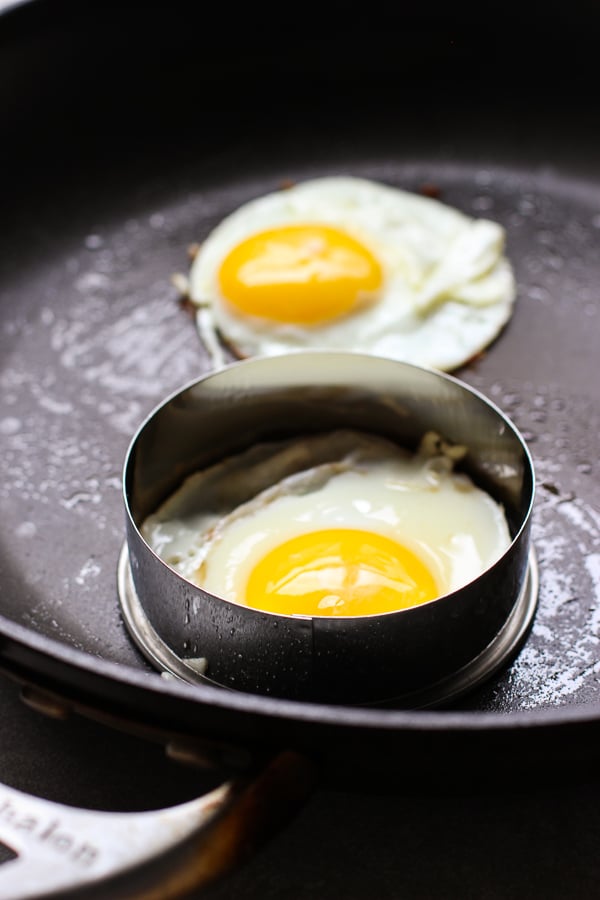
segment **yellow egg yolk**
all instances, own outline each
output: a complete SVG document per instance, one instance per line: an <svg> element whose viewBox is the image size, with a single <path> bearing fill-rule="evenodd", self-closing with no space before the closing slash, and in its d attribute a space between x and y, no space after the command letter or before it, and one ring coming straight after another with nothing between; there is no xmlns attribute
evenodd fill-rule
<svg viewBox="0 0 600 900"><path fill-rule="evenodd" d="M285 323L319 324L349 313L358 305L373 298L382 283L382 272L380 264L370 251L353 237L333 227L318 225L300 225L273 229L254 234L232 249L219 268L219 283L222 294L237 310L245 314Z"/></svg>
<svg viewBox="0 0 600 900"><path fill-rule="evenodd" d="M246 604L251 607L280 614L318 616L358 616L379 614L424 603L440 595L440 591L431 572L415 553L386 536L358 529L324 529L297 536L279 545L265 555L253 569L247 583Z"/></svg>

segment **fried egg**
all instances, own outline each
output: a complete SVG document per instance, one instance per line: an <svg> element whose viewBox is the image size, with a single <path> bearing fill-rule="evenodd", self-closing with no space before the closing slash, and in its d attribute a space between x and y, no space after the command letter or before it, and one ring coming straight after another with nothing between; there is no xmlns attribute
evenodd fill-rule
<svg viewBox="0 0 600 900"><path fill-rule="evenodd" d="M196 319L200 333L213 354L218 348L217 335L239 356L274 355L301 348L357 350L448 371L468 361L494 340L511 316L515 298L515 279L505 251L505 232L501 225L486 219L474 219L440 201L361 178L336 176L309 180L254 199L230 214L209 234L196 253L187 282L189 298L197 308Z"/></svg>
<svg viewBox="0 0 600 900"><path fill-rule="evenodd" d="M142 533L149 546L180 575L209 592L232 602L283 615L326 616L361 616L379 614L422 604L460 588L495 562L510 545L510 534L502 506L453 466L465 448L448 447L435 435L427 434L414 454L383 438L348 429L298 440L261 444L193 475L142 525Z"/></svg>

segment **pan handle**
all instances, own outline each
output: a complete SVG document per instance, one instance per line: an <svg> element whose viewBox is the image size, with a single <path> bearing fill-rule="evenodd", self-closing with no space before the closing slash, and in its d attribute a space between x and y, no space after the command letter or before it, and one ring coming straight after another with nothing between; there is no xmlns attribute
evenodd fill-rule
<svg viewBox="0 0 600 900"><path fill-rule="evenodd" d="M251 855L264 840L282 826L308 795L314 784L314 768L308 759L294 752L284 752L273 758L254 779L228 781L200 798L180 805L151 812L119 813L79 809L32 796L0 784L0 841L16 856L0 866L0 896L5 900L30 900L34 898L109 897L113 900L166 900L181 897L216 880Z"/></svg>

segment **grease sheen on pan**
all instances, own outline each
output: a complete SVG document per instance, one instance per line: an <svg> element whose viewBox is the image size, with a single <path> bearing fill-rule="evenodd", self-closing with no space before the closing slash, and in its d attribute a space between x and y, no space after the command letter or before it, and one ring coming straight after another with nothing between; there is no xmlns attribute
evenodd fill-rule
<svg viewBox="0 0 600 900"><path fill-rule="evenodd" d="M283 615L354 616L378 614L418 605L460 588L495 562L511 543L503 508L462 473L453 470L457 448L449 448L429 433L414 455L385 439L347 429L297 440L260 444L191 476L142 526L142 533L151 548L181 575L213 594L236 603Z"/></svg>
<svg viewBox="0 0 600 900"><path fill-rule="evenodd" d="M358 350L444 370L453 370L484 349L497 336L510 317L515 299L515 279L505 252L505 231L499 224L485 219L474 219L437 200L364 179L347 176L333 176L306 181L254 199L230 214L206 237L192 263L189 276L189 297L198 308L197 320L200 331L206 338L207 327L219 334L238 356L273 355L300 348Z"/></svg>

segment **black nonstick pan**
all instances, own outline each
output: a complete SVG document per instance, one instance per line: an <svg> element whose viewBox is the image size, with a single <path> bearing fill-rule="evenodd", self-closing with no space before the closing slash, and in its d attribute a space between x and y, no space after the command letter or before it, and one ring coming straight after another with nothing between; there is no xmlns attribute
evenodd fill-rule
<svg viewBox="0 0 600 900"><path fill-rule="evenodd" d="M350 12L344 3L293 11L122 3L78 4L39 1L7 7L0 20L0 113L2 117L1 366L0 663L3 671L25 684L40 705L68 708L210 760L227 776L244 779L313 768L321 784L355 790L429 790L436 784L590 775L597 768L600 730L600 496L597 449L600 413L596 375L599 328L600 151L594 61L598 16L593 4L495 5L481 10L373 4ZM171 278L188 266L187 248L239 204L292 180L332 173L356 174L435 196L471 214L485 215L504 224L519 286L515 315L488 351L454 374L490 398L511 417L529 443L539 481L532 529L540 580L536 621L520 653L493 679L451 707L426 712L295 703L184 684L157 674L132 643L119 611L116 570L125 530L120 475L134 429L163 397L209 370L210 363Z"/></svg>

